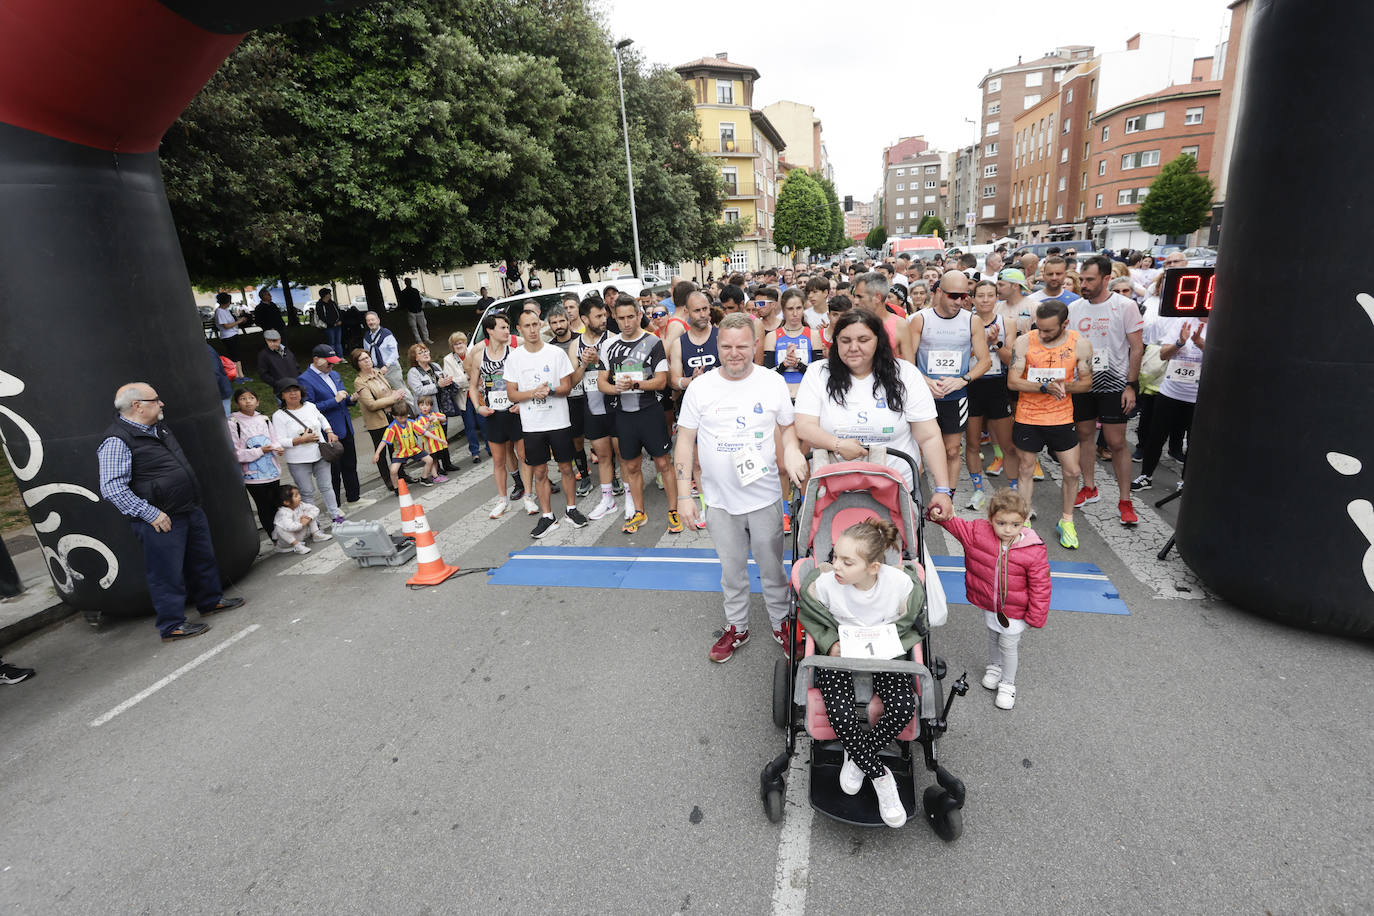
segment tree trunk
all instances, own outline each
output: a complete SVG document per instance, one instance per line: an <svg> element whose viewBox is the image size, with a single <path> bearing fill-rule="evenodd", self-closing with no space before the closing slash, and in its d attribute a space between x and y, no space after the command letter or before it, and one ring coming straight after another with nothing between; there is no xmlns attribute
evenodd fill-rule
<svg viewBox="0 0 1374 916"><path fill-rule="evenodd" d="M400 284L393 271L388 271L387 273L396 303L399 303L401 290Z"/></svg>
<svg viewBox="0 0 1374 916"><path fill-rule="evenodd" d="M579 266L577 268L581 282L585 284L587 283L591 283L591 271L590 267L584 266Z"/></svg>
<svg viewBox="0 0 1374 916"><path fill-rule="evenodd" d="M294 304L292 295L288 281L285 277L278 279L283 292L284 305L287 312L287 322L290 327L295 327L299 326L299 311Z"/></svg>
<svg viewBox="0 0 1374 916"><path fill-rule="evenodd" d="M385 314L385 302L382 291L379 275L369 270L362 275L362 284L367 299L368 309L377 312L379 316Z"/></svg>

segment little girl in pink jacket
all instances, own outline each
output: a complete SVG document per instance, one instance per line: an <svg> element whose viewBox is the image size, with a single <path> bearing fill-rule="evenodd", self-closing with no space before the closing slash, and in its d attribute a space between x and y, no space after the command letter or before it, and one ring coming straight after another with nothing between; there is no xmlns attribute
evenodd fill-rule
<svg viewBox="0 0 1374 916"><path fill-rule="evenodd" d="M1016 491L1001 490L987 503L988 520L966 521L956 518L937 521L964 546L967 602L984 610L989 634L989 662L982 683L986 689L997 691L995 706L1008 711L1014 705L1019 640L1027 627L1042 628L1046 622L1052 588L1045 544L1033 530L1023 527L1029 513L1023 498Z"/></svg>

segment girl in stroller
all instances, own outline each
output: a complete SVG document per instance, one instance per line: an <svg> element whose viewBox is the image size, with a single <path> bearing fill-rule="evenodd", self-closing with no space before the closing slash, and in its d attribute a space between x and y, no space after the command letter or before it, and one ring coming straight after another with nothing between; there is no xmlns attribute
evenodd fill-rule
<svg viewBox="0 0 1374 916"><path fill-rule="evenodd" d="M807 632L813 637L818 652L841 656L839 626L873 627L895 625L905 655L921 637L914 627L920 606L909 607L914 581L901 569L883 563L887 550L899 548L899 532L893 522L871 518L847 528L834 544L834 566L817 577L800 601L799 614ZM814 681L822 696L829 722L844 747L844 762L839 777L841 789L850 796L859 792L866 777L872 781L884 822L895 829L905 824L906 814L894 776L877 756L911 720L917 709L912 676L895 672L873 672L873 687L883 703L882 715L870 731L862 730L856 710L853 677L848 670L817 668Z"/></svg>

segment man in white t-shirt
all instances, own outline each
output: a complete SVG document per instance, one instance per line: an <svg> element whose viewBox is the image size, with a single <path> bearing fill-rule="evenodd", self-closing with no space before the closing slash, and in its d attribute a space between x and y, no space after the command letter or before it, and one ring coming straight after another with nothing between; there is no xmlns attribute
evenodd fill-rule
<svg viewBox="0 0 1374 916"><path fill-rule="evenodd" d="M565 349L544 342L540 333L542 322L537 310L521 314L520 328L523 345L510 351L505 362L504 380L510 401L518 405L525 463L531 468L534 486L542 514L531 533L533 538L540 539L559 526L551 506L551 489L547 465L551 455L558 464L562 478L561 486L567 500L566 519L575 528L585 527L589 522L576 507L576 483L572 464L575 452L568 401L574 371Z"/></svg>
<svg viewBox="0 0 1374 916"><path fill-rule="evenodd" d="M753 322L746 314L731 314L722 319L717 338L720 367L696 378L685 392L678 422L678 436L674 457L679 511L686 524L694 524L699 509L690 492L695 457L700 459L702 495L710 509L710 534L721 563L726 626L708 654L711 661L723 664L748 638L749 585L748 559L751 549L760 572L765 604L776 641L787 648L790 634L783 632L788 603L783 558L782 514L777 459L781 450L788 475L800 487L808 470L793 427L794 413L787 386L779 375L754 364L755 340Z"/></svg>
<svg viewBox="0 0 1374 916"><path fill-rule="evenodd" d="M1067 260L1059 255L1051 255L1040 264L1040 274L1045 286L1026 297L1032 301L1032 311L1038 303L1050 299L1056 299L1069 306L1081 297L1065 286L1067 275Z"/></svg>
<svg viewBox="0 0 1374 916"><path fill-rule="evenodd" d="M1126 422L1136 403L1139 371L1144 349L1142 339L1143 319L1134 301L1110 291L1111 261L1103 255L1085 257L1080 274L1083 297L1071 303L1069 326L1092 345L1092 391L1073 395L1074 419L1078 431L1082 485L1075 499L1075 509L1101 499L1094 481L1097 427L1100 421L1103 437L1112 455L1112 464L1119 488L1118 510L1123 525L1132 526L1139 522L1131 500L1131 457L1126 442Z"/></svg>

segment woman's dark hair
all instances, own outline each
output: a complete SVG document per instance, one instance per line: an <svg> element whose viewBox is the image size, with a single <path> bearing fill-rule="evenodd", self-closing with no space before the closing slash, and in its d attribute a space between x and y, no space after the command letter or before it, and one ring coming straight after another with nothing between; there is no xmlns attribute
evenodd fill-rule
<svg viewBox="0 0 1374 916"><path fill-rule="evenodd" d="M839 317L831 336L832 344L828 360L829 376L826 384L827 396L840 407L845 405L852 378L849 368L840 357L838 339L841 332L853 324L864 324L876 337L877 345L873 359L873 393L878 396L880 389L890 411L903 413L905 392L894 352L882 323L877 316L859 309L852 309Z"/></svg>

